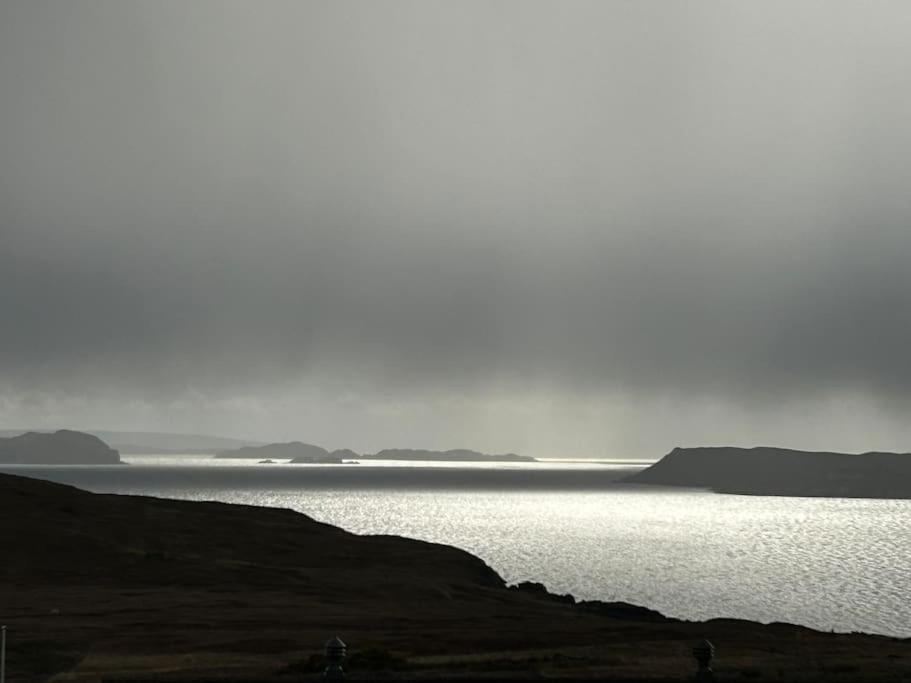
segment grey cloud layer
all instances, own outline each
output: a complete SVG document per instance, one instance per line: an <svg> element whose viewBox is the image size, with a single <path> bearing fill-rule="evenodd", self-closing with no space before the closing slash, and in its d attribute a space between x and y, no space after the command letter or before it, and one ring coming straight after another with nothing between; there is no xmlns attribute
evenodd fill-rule
<svg viewBox="0 0 911 683"><path fill-rule="evenodd" d="M219 393L262 391L291 380L339 375L416 393L541 385L580 392L694 392L738 400L857 391L905 397L911 387L911 287L908 179L911 175L911 8L901 3L733 3L467 2L321 3L41 2L6 2L0 10L0 265L0 378L13 389L107 387L165 396L188 385Z"/></svg>

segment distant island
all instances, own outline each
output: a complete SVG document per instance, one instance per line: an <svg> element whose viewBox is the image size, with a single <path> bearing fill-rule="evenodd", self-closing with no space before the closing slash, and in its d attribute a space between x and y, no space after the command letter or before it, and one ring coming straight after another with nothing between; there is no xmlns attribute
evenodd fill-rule
<svg viewBox="0 0 911 683"><path fill-rule="evenodd" d="M535 458L515 454L489 455L466 449L456 449L444 451L409 449L386 449L373 454L361 455L349 449L341 449L330 452L326 449L316 445L300 442L287 442L225 450L217 452L215 458L274 459L282 459L301 464L341 464L352 459L369 460L429 461L452 462L536 462Z"/></svg>
<svg viewBox="0 0 911 683"><path fill-rule="evenodd" d="M296 442L275 443L259 446L249 446L219 451L215 454L215 458L246 459L296 460L308 463L321 461L329 457L329 452L322 447L306 443L295 441Z"/></svg>
<svg viewBox="0 0 911 683"><path fill-rule="evenodd" d="M833 452L816 452L768 447L745 448L727 447L681 448L677 447L652 466L620 480L625 483L707 488L720 493L779 496L880 498L911 499L911 454L876 452L849 454Z"/></svg>
<svg viewBox="0 0 911 683"><path fill-rule="evenodd" d="M414 449L385 449L375 454L362 456L364 459L371 460L433 461L468 462L536 462L535 458L511 453L507 454L491 455L465 449L456 449L441 451Z"/></svg>
<svg viewBox="0 0 911 683"><path fill-rule="evenodd" d="M121 464L120 454L96 436L81 432L69 430L59 430L52 433L30 432L6 438L0 438L0 464L99 465Z"/></svg>
<svg viewBox="0 0 911 683"><path fill-rule="evenodd" d="M100 430L85 428L78 431L96 436L123 455L210 455L220 450L253 445L261 445L261 442L224 437L190 434L179 434L163 432L143 432ZM0 437L16 436L29 431L47 431L49 430L30 428L0 430Z"/></svg>

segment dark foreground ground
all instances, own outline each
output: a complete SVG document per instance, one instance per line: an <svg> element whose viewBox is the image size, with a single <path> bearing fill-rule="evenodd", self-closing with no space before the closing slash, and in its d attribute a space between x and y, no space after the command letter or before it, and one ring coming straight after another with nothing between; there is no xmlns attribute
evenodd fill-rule
<svg viewBox="0 0 911 683"><path fill-rule="evenodd" d="M694 642L707 637L717 648L714 667L720 680L770 680L911 680L911 642L876 636L826 634L785 624L765 626L745 621L678 622L622 604L574 603L539 590L507 588L500 577L475 556L449 547L388 536L359 537L287 510L87 493L68 486L0 474L0 622L9 625L7 680L244 679L291 681L318 676L323 641L337 634L349 644L348 671L357 678L519 678L552 677L621 680L691 680L695 667L690 650Z"/></svg>

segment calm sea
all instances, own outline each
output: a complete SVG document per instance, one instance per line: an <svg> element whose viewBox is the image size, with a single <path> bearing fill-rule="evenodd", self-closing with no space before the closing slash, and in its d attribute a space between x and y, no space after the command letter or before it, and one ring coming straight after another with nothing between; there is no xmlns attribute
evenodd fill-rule
<svg viewBox="0 0 911 683"><path fill-rule="evenodd" d="M203 457L126 456L130 467L4 467L8 471L73 484L91 490L291 508L360 534L394 534L458 546L481 557L508 581L540 581L553 591L586 599L617 600L643 605L675 617L698 620L719 617L798 623L824 630L871 632L911 637L911 501L730 496L695 490L620 485L615 480L643 463L620 461L593 463L525 463L466 465L379 463L333 466L256 465L253 461L216 461Z"/></svg>

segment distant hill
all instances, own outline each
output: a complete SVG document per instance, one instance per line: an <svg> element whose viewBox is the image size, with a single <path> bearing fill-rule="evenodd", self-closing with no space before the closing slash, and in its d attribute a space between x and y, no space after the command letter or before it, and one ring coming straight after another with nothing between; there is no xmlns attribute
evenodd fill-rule
<svg viewBox="0 0 911 683"><path fill-rule="evenodd" d="M215 436L156 432L141 432L83 429L82 432L94 435L106 442L123 454L212 454L220 450L260 444L260 442ZM27 431L44 432L49 430L37 429L30 430L22 429L0 430L0 437L15 436Z"/></svg>
<svg viewBox="0 0 911 683"><path fill-rule="evenodd" d="M240 448L220 451L216 453L216 458L244 458L267 459L300 459L301 462L329 458L329 452L324 448L314 445L296 441L297 442L276 443L259 446L251 446Z"/></svg>
<svg viewBox="0 0 911 683"><path fill-rule="evenodd" d="M361 455L349 449L340 449L331 453L322 447L300 442L289 442L247 447L221 451L216 454L216 458L281 459L286 459L299 463L339 463L343 460L359 459L364 460L434 461L447 462L535 462L535 458L515 454L489 455L466 449L456 449L444 451L438 451L415 449L386 449L374 454Z"/></svg>
<svg viewBox="0 0 911 683"><path fill-rule="evenodd" d="M118 451L109 447L105 442L93 435L81 432L68 430L61 430L51 433L30 432L7 438L0 438L0 464L58 464L62 465L109 464L117 464L121 463Z"/></svg>
<svg viewBox="0 0 911 683"><path fill-rule="evenodd" d="M256 445L261 442L209 435L145 432L109 431L90 431L126 454L162 454L171 453L180 454L203 453L211 454L221 450Z"/></svg>
<svg viewBox="0 0 911 683"><path fill-rule="evenodd" d="M742 448L728 447L700 447L696 448L676 448L655 464L622 480L626 483L634 483L707 488L723 493L762 495L879 498L911 498L911 454L872 452L857 454L830 452L813 452L771 447Z"/></svg>
<svg viewBox="0 0 911 683"><path fill-rule="evenodd" d="M362 459L417 461L481 462L536 462L535 458L514 454L489 455L466 449L455 449L443 451L438 451L418 449L385 449L375 454L362 456Z"/></svg>
<svg viewBox="0 0 911 683"><path fill-rule="evenodd" d="M351 460L360 458L361 456L357 453L350 449L338 449L331 452L330 455L337 458L347 460Z"/></svg>

